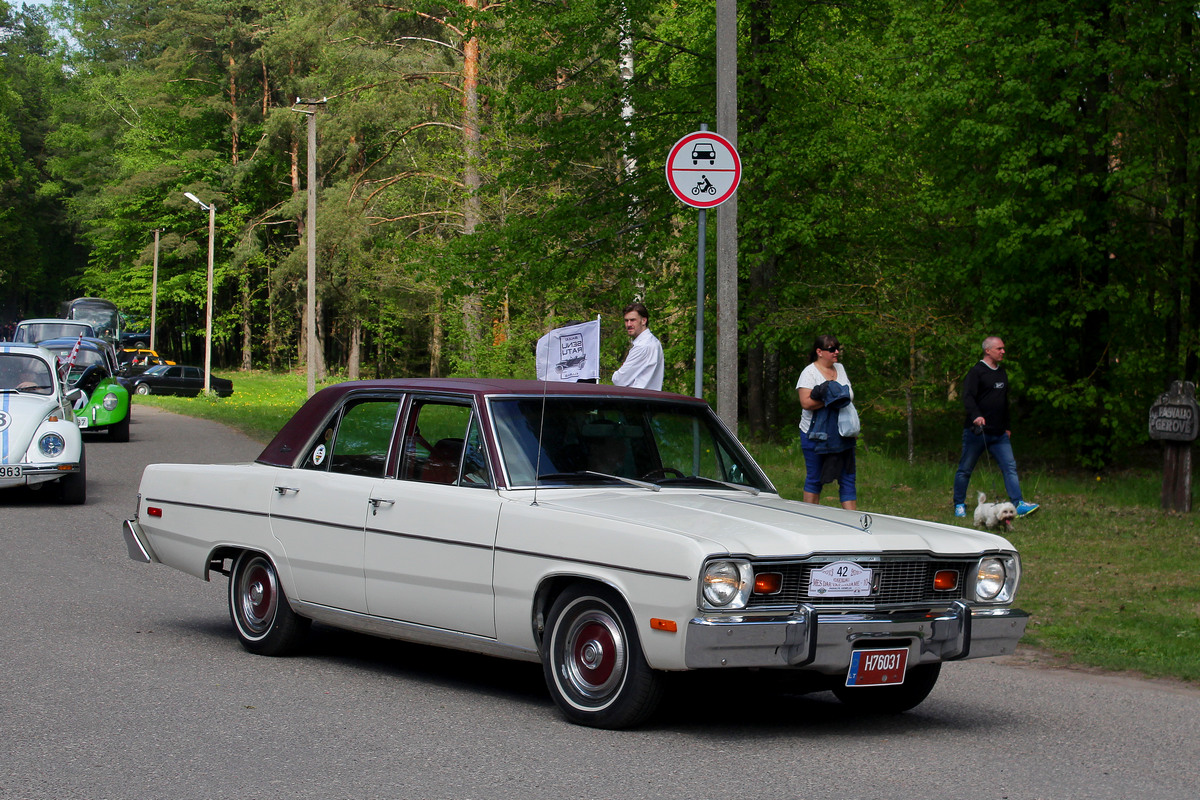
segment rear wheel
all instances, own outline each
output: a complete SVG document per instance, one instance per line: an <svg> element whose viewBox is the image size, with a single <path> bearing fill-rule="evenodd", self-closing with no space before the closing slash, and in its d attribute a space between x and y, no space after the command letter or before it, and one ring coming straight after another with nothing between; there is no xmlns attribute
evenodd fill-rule
<svg viewBox="0 0 1200 800"><path fill-rule="evenodd" d="M904 683L897 686L834 687L833 693L844 704L859 712L882 714L897 714L910 710L925 700L935 686L940 673L941 663L917 665L907 671Z"/></svg>
<svg viewBox="0 0 1200 800"><path fill-rule="evenodd" d="M304 638L311 621L296 614L292 609L280 584L277 571L271 561L263 555L246 551L237 558L230 577L229 592L230 613L238 636L243 646L252 653L272 656L285 655L295 650Z"/></svg>
<svg viewBox="0 0 1200 800"><path fill-rule="evenodd" d="M569 588L553 604L547 619L547 633L543 643L542 656L545 679L554 700L568 720L578 724L601 728L620 729L640 724L653 712L661 697L661 679L646 663L632 619L622 600L612 590L582 585Z"/></svg>

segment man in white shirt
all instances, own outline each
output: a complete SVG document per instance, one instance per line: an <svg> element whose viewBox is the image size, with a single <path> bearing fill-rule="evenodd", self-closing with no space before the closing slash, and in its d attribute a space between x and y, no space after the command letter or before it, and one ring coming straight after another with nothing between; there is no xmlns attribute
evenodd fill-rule
<svg viewBox="0 0 1200 800"><path fill-rule="evenodd" d="M633 338L631 347L622 366L611 376L614 385L662 390L664 372L664 356L661 344L648 328L648 311L641 302L631 304L624 309L624 321L627 334Z"/></svg>

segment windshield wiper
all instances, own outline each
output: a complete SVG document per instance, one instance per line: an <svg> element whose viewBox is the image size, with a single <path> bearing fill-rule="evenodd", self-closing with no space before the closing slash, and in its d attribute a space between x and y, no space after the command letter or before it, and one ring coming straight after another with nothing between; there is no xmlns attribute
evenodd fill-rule
<svg viewBox="0 0 1200 800"><path fill-rule="evenodd" d="M616 475L588 470L574 472L542 474L538 476L539 482L545 480L569 482L574 481L584 482L590 478L597 477L613 480L653 491L660 491L661 487L656 484Z"/></svg>
<svg viewBox="0 0 1200 800"><path fill-rule="evenodd" d="M681 478L666 478L659 482L659 485L678 485L696 483L701 483L705 485L718 485L750 494L757 497L762 491L758 488L710 478L701 476L688 476Z"/></svg>

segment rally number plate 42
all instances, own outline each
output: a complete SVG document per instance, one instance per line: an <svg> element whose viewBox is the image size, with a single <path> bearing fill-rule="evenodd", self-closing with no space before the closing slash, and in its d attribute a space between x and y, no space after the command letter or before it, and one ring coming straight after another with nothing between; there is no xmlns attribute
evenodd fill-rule
<svg viewBox="0 0 1200 800"><path fill-rule="evenodd" d="M908 654L908 648L894 648L890 649L859 650L853 651L845 686L888 686L902 684L904 680Z"/></svg>

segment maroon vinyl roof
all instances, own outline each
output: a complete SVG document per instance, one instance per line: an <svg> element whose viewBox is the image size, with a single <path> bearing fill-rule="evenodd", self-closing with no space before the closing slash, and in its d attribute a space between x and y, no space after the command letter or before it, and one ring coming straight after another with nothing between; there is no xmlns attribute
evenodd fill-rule
<svg viewBox="0 0 1200 800"><path fill-rule="evenodd" d="M312 436L316 427L324 423L332 410L350 393L394 392L439 392L474 396L481 406L486 396L592 396L646 398L697 403L705 402L696 398L665 392L586 383L565 383L507 379L429 378L411 378L343 382L323 389L313 395L282 428L256 459L258 463L275 466L291 467Z"/></svg>

